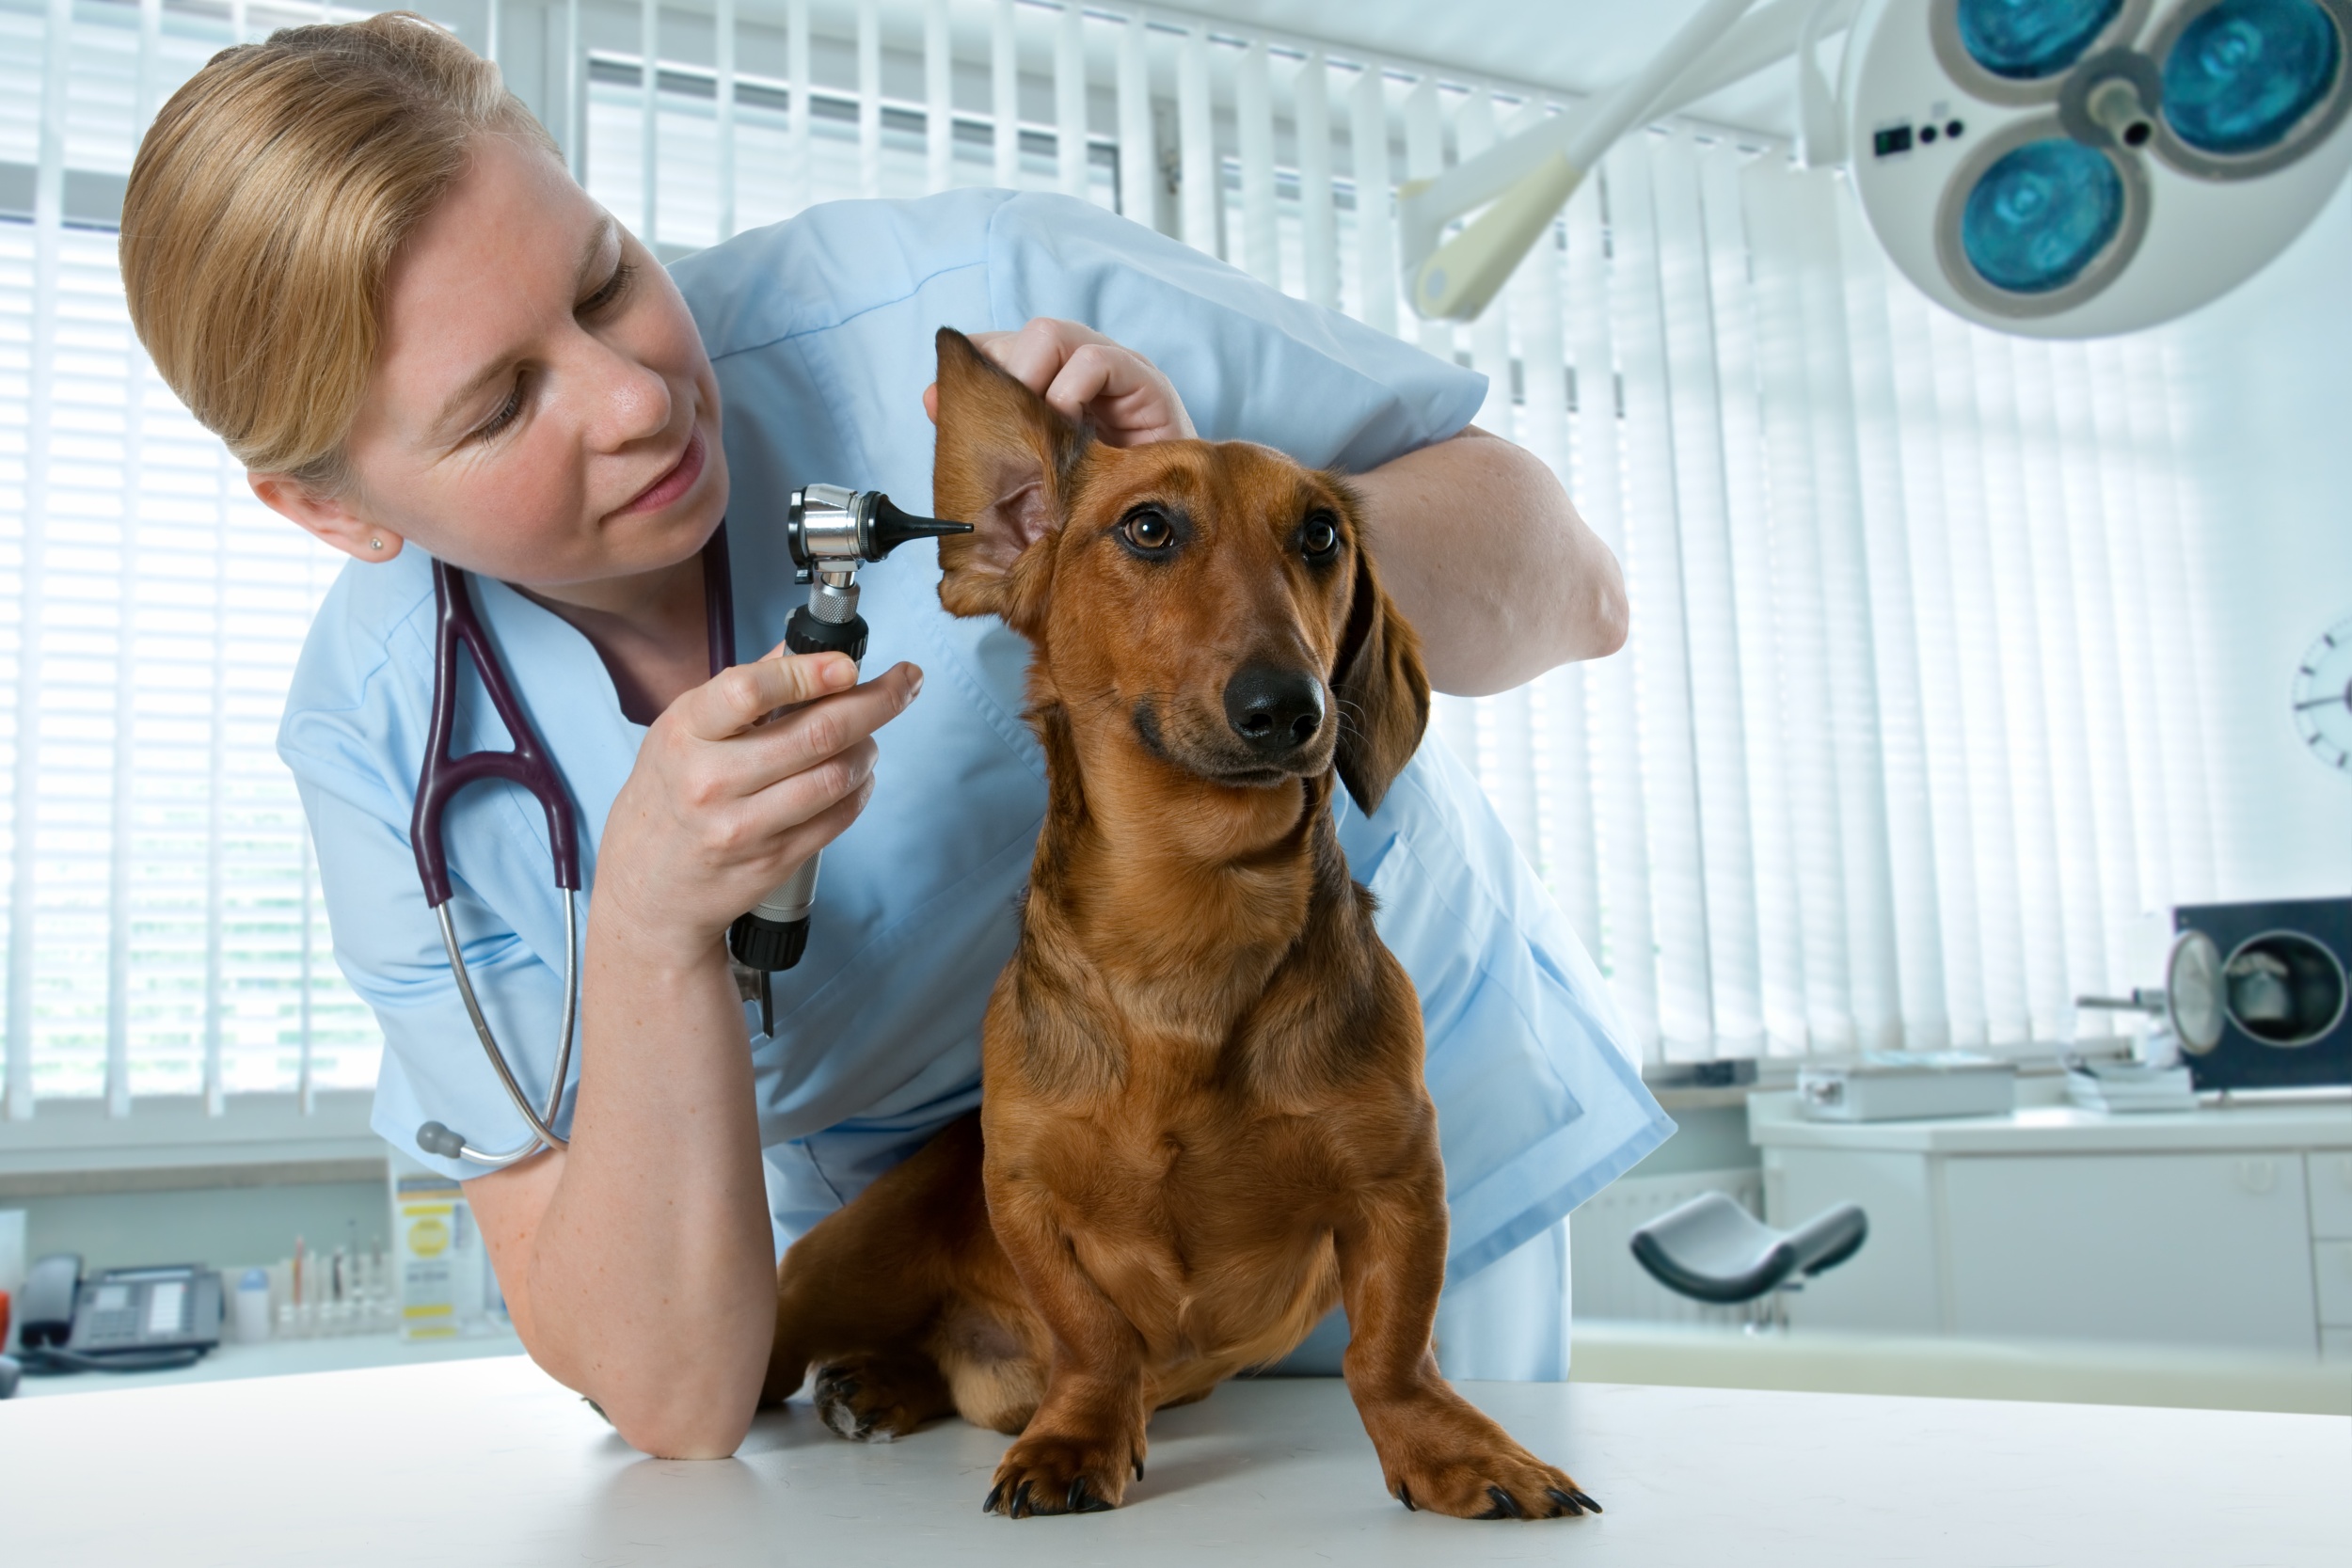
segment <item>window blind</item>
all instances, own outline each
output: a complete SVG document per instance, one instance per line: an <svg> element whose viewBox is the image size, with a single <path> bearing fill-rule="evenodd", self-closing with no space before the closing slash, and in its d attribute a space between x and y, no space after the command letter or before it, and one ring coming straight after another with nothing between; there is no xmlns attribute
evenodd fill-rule
<svg viewBox="0 0 2352 1568"><path fill-rule="evenodd" d="M1627 650L1490 699L1439 699L1436 720L1603 965L1637 1048L1649 1061L2065 1040L2109 1026L2071 998L2139 981L2148 911L2206 894L2215 860L2184 535L2197 492L2175 466L2181 410L2163 333L2088 346L2006 340L1941 315L1887 269L1836 175L1797 170L1772 139L1679 119L1627 138L1476 325L1422 324L1399 296L1392 192L1567 105L1562 95L1169 8L1021 0L481 0L426 9L499 61L596 197L671 259L825 199L993 183L1073 192L1488 375L1481 423L1542 456L1626 565L1634 615ZM111 232L138 126L215 48L291 23L361 13L199 0L0 0L0 742L8 749L6 1110L24 1117L45 1097L103 1097L120 1115L142 1097L366 1085L376 1060L373 1026L334 973L297 803L269 743L294 653L339 560L253 503L236 468L156 382L124 321Z"/></svg>
<svg viewBox="0 0 2352 1568"><path fill-rule="evenodd" d="M253 502L240 472L163 387L131 334L115 263L115 225L137 131L166 94L238 31L319 14L55 1L0 8L0 742L8 750L7 1112L22 1118L40 1099L101 1097L119 1115L140 1096L200 1096L215 1109L236 1093L363 1085L373 1081L377 1046L373 1023L334 974L298 801L272 749L283 689L311 611L334 571L328 553Z"/></svg>

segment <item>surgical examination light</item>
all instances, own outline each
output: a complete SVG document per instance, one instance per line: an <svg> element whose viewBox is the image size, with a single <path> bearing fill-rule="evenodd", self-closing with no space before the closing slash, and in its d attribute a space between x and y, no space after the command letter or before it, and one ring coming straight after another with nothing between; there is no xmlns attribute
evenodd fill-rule
<svg viewBox="0 0 2352 1568"><path fill-rule="evenodd" d="M1581 179L1618 135L1794 52L1798 57L1800 162L1846 167L1872 232L1899 268L1930 297L1976 323L2032 337L2089 338L2153 325L2212 300L2261 268L2306 228L2352 166L2352 135L2344 135L2352 0L1775 0L1763 6L1708 0L1645 71L1573 110L1400 194L1400 227L1412 302L1424 317L1475 318ZM1819 67L1823 40L1846 34L1835 87ZM1446 224L1482 207L1465 230L1447 239Z"/></svg>

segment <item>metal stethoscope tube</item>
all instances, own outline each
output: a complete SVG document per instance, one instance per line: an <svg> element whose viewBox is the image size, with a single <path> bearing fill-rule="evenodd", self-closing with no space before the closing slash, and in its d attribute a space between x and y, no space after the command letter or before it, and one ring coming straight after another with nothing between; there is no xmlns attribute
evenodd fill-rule
<svg viewBox="0 0 2352 1568"><path fill-rule="evenodd" d="M493 1168L509 1166L545 1148L562 1150L569 1142L553 1130L566 1079L576 1033L579 990L577 986L578 942L577 894L566 890L564 900L566 957L564 984L564 1003L558 1053L544 1108L535 1110L514 1074L479 1004L453 925L451 903L444 902L436 911L449 960L464 1006L486 1056L516 1108L531 1128L533 1135L511 1150L495 1153L475 1148L439 1121L429 1121L419 1129L418 1142L431 1151Z"/></svg>

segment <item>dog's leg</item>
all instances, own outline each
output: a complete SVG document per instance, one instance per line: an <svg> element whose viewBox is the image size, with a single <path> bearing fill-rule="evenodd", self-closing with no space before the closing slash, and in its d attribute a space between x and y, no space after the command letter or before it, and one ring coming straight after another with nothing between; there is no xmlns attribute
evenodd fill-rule
<svg viewBox="0 0 2352 1568"><path fill-rule="evenodd" d="M1442 1177L1432 1137L1424 1178L1372 1196L1353 1220L1335 1236L1352 1338L1343 1362L1346 1380L1382 1464L1387 1488L1406 1507L1479 1519L1554 1517L1601 1511L1566 1473L1543 1463L1449 1386L1438 1370L1432 1336L1444 1271L1446 1227Z"/></svg>
<svg viewBox="0 0 2352 1568"><path fill-rule="evenodd" d="M831 1431L851 1440L890 1442L955 1409L947 1387L936 1364L919 1354L855 1353L829 1359L816 1370L813 1393L818 1414Z"/></svg>
<svg viewBox="0 0 2352 1568"><path fill-rule="evenodd" d="M993 1246L979 1196L980 1148L977 1117L945 1128L930 1144L794 1243L780 1267L776 1323L763 1400L778 1403L799 1387L814 1363L818 1411L830 1428L847 1438L887 1441L955 1408L927 1339L950 1305L961 1299L963 1265L975 1243Z"/></svg>
<svg viewBox="0 0 2352 1568"><path fill-rule="evenodd" d="M1094 1512L1118 1506L1131 1477L1142 1475L1146 1417L1141 1338L1125 1316L1082 1270L1057 1218L1058 1201L1039 1183L991 1179L988 1203L996 1232L1032 1307L1050 1335L1051 1353L1044 1394L1027 1426L1001 1461L983 1508L1017 1518L1029 1514Z"/></svg>

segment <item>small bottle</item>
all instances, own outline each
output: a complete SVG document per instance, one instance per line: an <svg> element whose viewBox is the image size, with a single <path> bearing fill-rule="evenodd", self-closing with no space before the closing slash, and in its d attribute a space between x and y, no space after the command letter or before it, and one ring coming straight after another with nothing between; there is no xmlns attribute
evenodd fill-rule
<svg viewBox="0 0 2352 1568"><path fill-rule="evenodd" d="M268 1272L259 1267L251 1267L243 1272L234 1297L234 1319L238 1342L260 1343L271 1338L271 1296Z"/></svg>

